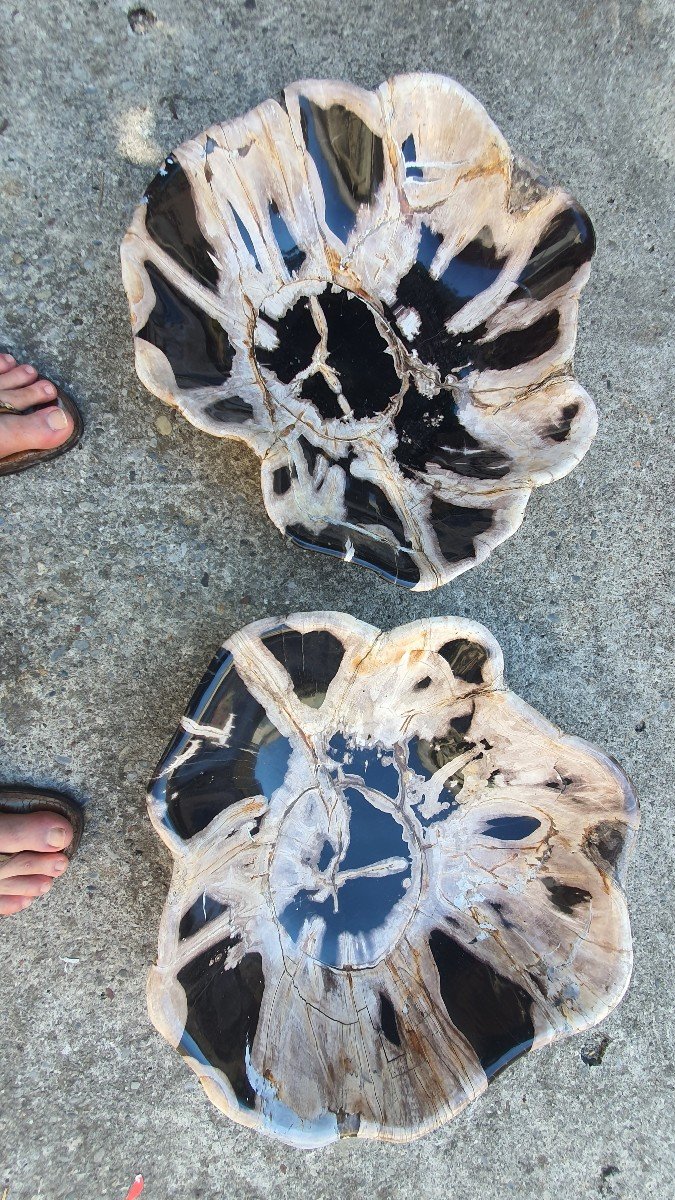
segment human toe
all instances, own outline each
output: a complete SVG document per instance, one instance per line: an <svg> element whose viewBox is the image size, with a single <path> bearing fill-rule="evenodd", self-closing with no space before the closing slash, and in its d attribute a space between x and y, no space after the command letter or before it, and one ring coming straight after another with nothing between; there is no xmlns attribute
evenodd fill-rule
<svg viewBox="0 0 675 1200"><path fill-rule="evenodd" d="M4 896L0 895L0 917L13 915L29 907L32 902L32 898L20 896Z"/></svg>
<svg viewBox="0 0 675 1200"><path fill-rule="evenodd" d="M37 379L37 372L30 362L14 362L13 359L2 362L0 374L0 391L5 391L9 388L24 388L26 383L32 383L32 380Z"/></svg>
<svg viewBox="0 0 675 1200"><path fill-rule="evenodd" d="M73 432L74 425L72 416L55 404L26 415L0 414L0 459L23 451L53 449L63 444Z"/></svg>
<svg viewBox="0 0 675 1200"><path fill-rule="evenodd" d="M57 387L51 382L44 379L35 379L35 375L22 386L18 382L11 386L3 387L4 381L15 376L16 372L12 371L0 376L0 405L22 411L29 409L37 405L43 405L57 398Z"/></svg>
<svg viewBox="0 0 675 1200"><path fill-rule="evenodd" d="M59 853L25 851L13 854L0 864L0 895L4 890L4 881L15 876L42 875L57 878L64 873L70 862L65 854Z"/></svg>
<svg viewBox="0 0 675 1200"><path fill-rule="evenodd" d="M57 813L45 811L26 814L0 814L0 854L14 855L26 851L33 851L51 853L65 850L72 840L73 830L70 822Z"/></svg>
<svg viewBox="0 0 675 1200"><path fill-rule="evenodd" d="M16 875L0 882L0 896L4 897L11 896L20 896L33 898L47 894L50 890L54 881L50 876L34 874L32 875Z"/></svg>

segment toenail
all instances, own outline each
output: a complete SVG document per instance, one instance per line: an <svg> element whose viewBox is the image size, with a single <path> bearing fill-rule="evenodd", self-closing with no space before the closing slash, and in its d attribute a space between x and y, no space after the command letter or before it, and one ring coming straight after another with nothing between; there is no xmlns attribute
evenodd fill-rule
<svg viewBox="0 0 675 1200"><path fill-rule="evenodd" d="M12 355L2 353L0 356L0 359L5 363L14 363L15 361Z"/></svg>
<svg viewBox="0 0 675 1200"><path fill-rule="evenodd" d="M42 393L47 396L56 396L56 389L54 385L48 382L43 382L41 389Z"/></svg>
<svg viewBox="0 0 675 1200"><path fill-rule="evenodd" d="M53 873L58 874L62 873L66 870L67 862L56 862L53 866Z"/></svg>
<svg viewBox="0 0 675 1200"><path fill-rule="evenodd" d="M54 431L59 431L65 429L68 424L68 419L66 415L62 410L57 408L49 411L46 415L46 422L50 429Z"/></svg>
<svg viewBox="0 0 675 1200"><path fill-rule="evenodd" d="M54 827L48 831L46 839L48 845L55 848L60 849L66 845L68 839L67 834L64 830L58 827Z"/></svg>
<svg viewBox="0 0 675 1200"><path fill-rule="evenodd" d="M35 368L30 365L24 365L22 368L22 372L26 375L31 375L35 373Z"/></svg>
<svg viewBox="0 0 675 1200"><path fill-rule="evenodd" d="M51 883L44 883L40 885L39 894L43 895L50 891Z"/></svg>

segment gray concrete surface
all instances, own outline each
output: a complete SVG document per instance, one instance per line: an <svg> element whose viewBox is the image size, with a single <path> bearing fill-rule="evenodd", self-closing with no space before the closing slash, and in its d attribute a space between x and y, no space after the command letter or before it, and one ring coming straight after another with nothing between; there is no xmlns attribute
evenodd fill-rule
<svg viewBox="0 0 675 1200"><path fill-rule="evenodd" d="M130 32L125 4L109 0L2 1L0 346L24 355L73 390L87 418L82 448L53 464L0 483L1 675L0 778L67 786L88 802L88 828L76 865L49 900L2 924L0 1103L0 1196L15 1200L123 1200L135 1173L143 1172L147 1200L356 1197L443 1200L673 1196L673 859L671 621L666 530L672 499L671 261L666 228L673 133L667 111L672 41L666 2L529 0L458 2L283 0L149 0L158 22L142 36ZM643 802L643 825L629 885L636 954L634 980L623 1004L593 1035L523 1059L497 1080L486 1097L449 1126L405 1148L348 1142L311 1155L295 1152L232 1125L209 1105L196 1080L148 1023L144 992L170 865L144 814L145 782L213 649L234 629L265 614L325 607L343 608L385 627L423 615L453 612L482 620L498 635L513 688L560 725L612 751L633 778ZM577 369L601 410L598 439L576 473L533 496L524 528L479 568L432 595L411 596L362 571L286 546L263 513L255 457L234 445L222 445L175 418L166 436L155 425L164 408L136 380L117 247L132 207L166 151L216 118L229 118L302 76L345 77L369 87L396 71L427 68L454 75L483 101L512 144L577 193L596 223L600 250L582 306ZM580 1053L604 1034L611 1039L601 1065L588 1067Z"/></svg>

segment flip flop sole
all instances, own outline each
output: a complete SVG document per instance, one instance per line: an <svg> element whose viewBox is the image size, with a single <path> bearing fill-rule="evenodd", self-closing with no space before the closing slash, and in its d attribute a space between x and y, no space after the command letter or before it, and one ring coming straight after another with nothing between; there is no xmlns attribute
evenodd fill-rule
<svg viewBox="0 0 675 1200"><path fill-rule="evenodd" d="M21 472L48 460L56 458L69 451L81 438L84 428L82 416L75 402L61 390L57 388L57 398L63 410L71 416L74 425L72 433L64 443L51 449L41 450L27 450L0 459L0 477ZM0 404L0 418L3 411L10 412L19 411L8 408L3 408Z"/></svg>

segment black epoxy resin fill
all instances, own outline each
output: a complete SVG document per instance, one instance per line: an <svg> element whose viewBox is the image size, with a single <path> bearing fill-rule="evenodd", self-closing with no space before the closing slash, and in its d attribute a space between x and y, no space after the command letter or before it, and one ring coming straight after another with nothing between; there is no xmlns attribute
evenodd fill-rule
<svg viewBox="0 0 675 1200"><path fill-rule="evenodd" d="M193 958L178 974L178 981L185 990L188 1006L188 1014L179 1049L198 1062L215 1067L224 1072L239 1103L246 1108L255 1108L255 1094L246 1071L246 1058L255 1037L265 984L260 954L246 954L234 965L228 965L228 958L241 940L237 937L226 939L217 947Z"/></svg>
<svg viewBox="0 0 675 1200"><path fill-rule="evenodd" d="M303 634L282 624L278 630L265 636L263 640L264 646L288 672L296 696L304 703L317 708L323 704L328 687L338 672L344 653L344 646L333 634L326 630L314 631Z"/></svg>
<svg viewBox="0 0 675 1200"><path fill-rule="evenodd" d="M228 656L207 678L207 685L203 692L205 702L194 701L190 709L199 714L200 723L211 729L217 728L223 731L222 736L198 739L199 753L194 753L175 763L172 775L172 787L167 806L167 819L181 837L188 838L201 831L223 810L244 800L262 795L269 799L277 788L283 784L292 748L289 740L282 736L243 682ZM168 754L175 753L177 747L194 744L195 739L182 731L174 741Z"/></svg>
<svg viewBox="0 0 675 1200"><path fill-rule="evenodd" d="M508 474L511 459L506 452L490 449L469 433L459 420L455 400L445 390L432 397L424 396L412 385L405 393L398 413L393 422L398 438L398 460L403 470L413 475L416 470L424 470L433 465L449 470L460 476L479 479L499 479Z"/></svg>
<svg viewBox="0 0 675 1200"><path fill-rule="evenodd" d="M384 162L382 141L357 114L340 105L323 108L301 95L299 102L303 135L309 153L318 173L325 204L325 220L332 232L342 241L346 241L353 228L360 205L370 203L383 180Z"/></svg>
<svg viewBox="0 0 675 1200"><path fill-rule="evenodd" d="M311 865L313 876L310 886L298 885L293 897L278 907L278 919L294 946L302 945L310 926L322 931L309 953L320 963L329 967L366 966L370 960L369 938L375 930L387 928L388 937L406 915L395 916L396 905L404 898L411 883L411 851L400 819L391 808L383 808L371 802L363 791L355 787L345 787L340 802L340 822L326 821L324 840L318 857ZM283 852L285 837L296 837L296 823L292 822L290 835L283 826L280 835ZM303 857L300 875L305 876L308 860ZM273 888L275 907L279 902Z"/></svg>
<svg viewBox="0 0 675 1200"><path fill-rule="evenodd" d="M441 929L434 929L431 934L429 944L438 971L440 988L443 1002L454 1025L470 1042L488 1078L493 1076L515 1058L529 1050L534 1040L534 1028L531 1014L532 998L523 988L501 976Z"/></svg>
<svg viewBox="0 0 675 1200"><path fill-rule="evenodd" d="M276 242L282 254L285 263L291 274L297 273L306 258L305 252L300 248L279 210L275 201L271 200L269 204L269 215L273 233Z"/></svg>
<svg viewBox="0 0 675 1200"><path fill-rule="evenodd" d="M300 395L314 403L322 418L362 419L375 416L390 407L403 388L385 331L385 324L372 307L346 289L327 289L309 298L303 295L279 320L263 314L259 319L266 329L272 328L278 345L272 350L264 349L258 332L255 352L258 363L273 374L281 383L289 384L302 372ZM326 347L317 355L321 333L325 329Z"/></svg>
<svg viewBox="0 0 675 1200"><path fill-rule="evenodd" d="M155 242L195 279L213 291L217 290L218 274L213 251L200 228L190 182L180 163L173 156L169 156L163 167L150 184L146 193L146 228Z"/></svg>
<svg viewBox="0 0 675 1200"><path fill-rule="evenodd" d="M405 587L412 587L420 581L420 571L408 548L395 546L378 538L376 534L343 525L327 524L318 534L302 524L288 525L287 532L292 542L303 547L315 549L334 557L344 558L372 568L382 577ZM377 496L377 489L372 484L373 492Z"/></svg>
<svg viewBox="0 0 675 1200"><path fill-rule="evenodd" d="M179 389L222 385L230 376L234 354L227 334L217 320L206 313L181 293L148 261L144 266L155 293L155 307L137 336L165 353L173 371Z"/></svg>

